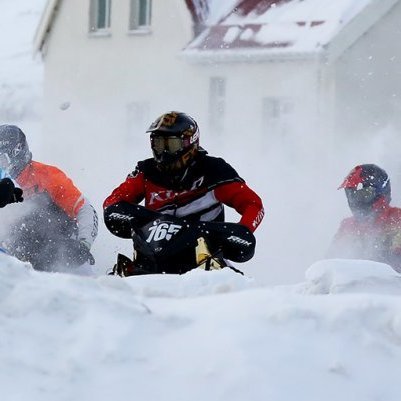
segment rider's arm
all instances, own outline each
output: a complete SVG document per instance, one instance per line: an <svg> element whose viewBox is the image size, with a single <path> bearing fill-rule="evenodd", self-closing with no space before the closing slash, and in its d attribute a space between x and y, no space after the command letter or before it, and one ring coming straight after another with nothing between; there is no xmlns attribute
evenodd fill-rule
<svg viewBox="0 0 401 401"><path fill-rule="evenodd" d="M107 227L113 234L123 238L131 238L132 234L132 227L138 227L156 218L160 214L149 210L138 204L144 199L145 193L145 187L143 173L138 171L138 173L128 176L126 180L118 187L114 190L110 196L106 198L103 205L104 211L104 220Z"/></svg>
<svg viewBox="0 0 401 401"><path fill-rule="evenodd" d="M35 185L42 191L46 192L54 203L59 207L71 218L76 218L80 209L85 202L83 195L80 191L74 184L71 179L66 176L66 174L55 166L51 166L36 162L34 166L34 170L30 173L35 175Z"/></svg>
<svg viewBox="0 0 401 401"><path fill-rule="evenodd" d="M93 243L97 236L98 232L98 217L97 213L94 208L85 197L85 201L79 210L76 218L77 222L78 230L78 240L84 243L90 249Z"/></svg>
<svg viewBox="0 0 401 401"><path fill-rule="evenodd" d="M103 204L104 209L110 206L120 202L127 202L133 204L138 204L144 199L145 193L145 183L144 176L142 172L135 172L127 177L125 181L112 191L111 195L106 198Z"/></svg>
<svg viewBox="0 0 401 401"><path fill-rule="evenodd" d="M260 197L243 182L232 182L230 183L218 186L214 191L217 200L221 201L222 203L235 209L241 216L240 223L247 227L250 231L254 232L264 217L264 211L262 201Z"/></svg>
<svg viewBox="0 0 401 401"><path fill-rule="evenodd" d="M45 165L40 163L35 163L35 171L34 171L38 186L42 187L48 194L53 202L59 207L72 219L76 220L78 229L78 240L84 243L88 249L90 249L98 233L98 219L96 211L90 203L67 175L61 170L54 166Z"/></svg>

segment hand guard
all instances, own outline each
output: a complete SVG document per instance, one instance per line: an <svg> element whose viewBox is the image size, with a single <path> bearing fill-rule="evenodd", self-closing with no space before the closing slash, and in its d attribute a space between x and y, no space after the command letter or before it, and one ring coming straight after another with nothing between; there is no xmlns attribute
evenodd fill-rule
<svg viewBox="0 0 401 401"><path fill-rule="evenodd" d="M16 188L13 182L10 178L5 178L1 180L0 181L0 208L4 207L8 204L18 202L22 202L23 200L23 192L21 188Z"/></svg>
<svg viewBox="0 0 401 401"><path fill-rule="evenodd" d="M132 230L141 227L158 218L164 216L161 213L147 209L146 207L139 205L134 205L127 202L119 202L104 209L104 220L107 228L115 235L122 238L132 238Z"/></svg>

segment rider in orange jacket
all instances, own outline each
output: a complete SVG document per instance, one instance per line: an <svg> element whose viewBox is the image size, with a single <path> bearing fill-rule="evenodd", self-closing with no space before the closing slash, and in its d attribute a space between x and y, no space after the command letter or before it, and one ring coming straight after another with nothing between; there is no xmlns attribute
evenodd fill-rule
<svg viewBox="0 0 401 401"><path fill-rule="evenodd" d="M339 188L344 189L352 215L342 221L329 250L328 256L344 258L372 260L389 264L397 271L401 271L401 209L390 206L391 196L391 189L390 180L386 172L375 164L363 164L355 167L347 176Z"/></svg>
<svg viewBox="0 0 401 401"><path fill-rule="evenodd" d="M9 252L22 260L30 262L36 270L51 270L58 265L79 266L87 262L94 264L94 259L89 251L97 235L98 220L96 212L92 206L70 179L60 169L33 160L24 134L21 129L13 125L0 125L0 166L7 171L22 189L24 194L24 202L23 213L17 218L10 230L9 237L5 239L5 247Z"/></svg>

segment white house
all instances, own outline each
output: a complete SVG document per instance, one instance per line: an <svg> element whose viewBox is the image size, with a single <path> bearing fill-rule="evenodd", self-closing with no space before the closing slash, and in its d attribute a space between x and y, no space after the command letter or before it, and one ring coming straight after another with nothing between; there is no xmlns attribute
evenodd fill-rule
<svg viewBox="0 0 401 401"><path fill-rule="evenodd" d="M47 3L35 39L35 47L43 55L45 72L44 95L45 99L44 112L45 151L49 161L56 161L75 178L80 186L106 195L113 185L132 169L136 158L149 155L148 136L144 133L151 121L165 109L189 107L188 89L176 84L191 81L191 65L178 60L177 54L192 38L192 25L190 12L184 2L174 0L152 1L106 0L52 0ZM116 178L112 171L120 172Z"/></svg>
<svg viewBox="0 0 401 401"><path fill-rule="evenodd" d="M57 159L64 160L65 167L81 173L81 181L86 184L95 182L107 189L115 179L109 166L114 165L114 170L127 171L135 159L149 155L145 129L158 114L171 109L180 109L189 113L199 120L205 141L213 135L221 138L223 152L226 143L243 143L244 149L257 152L267 144L274 144L277 139L287 138L294 155L307 156L314 153L313 144L331 143L336 135L354 135L362 137L389 124L401 128L401 88L399 81L401 70L401 0L69 0L49 0L35 38L35 50L43 56L45 67L45 99L44 132L46 136L46 149ZM100 177L99 166L104 166Z"/></svg>

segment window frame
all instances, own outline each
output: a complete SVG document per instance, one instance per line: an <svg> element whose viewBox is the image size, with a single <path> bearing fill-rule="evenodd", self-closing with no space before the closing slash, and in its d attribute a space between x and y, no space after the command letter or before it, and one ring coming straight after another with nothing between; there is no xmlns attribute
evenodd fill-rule
<svg viewBox="0 0 401 401"><path fill-rule="evenodd" d="M104 13L104 25L100 26L99 21L100 0L90 0L89 17L89 34L92 36L106 36L110 35L111 23L112 0L103 0L105 8Z"/></svg>
<svg viewBox="0 0 401 401"><path fill-rule="evenodd" d="M129 0L129 10L128 33L131 34L138 34L148 33L151 31L152 9L152 0ZM141 21L141 17L144 11L145 14L144 21ZM143 7L146 9L143 11Z"/></svg>
<svg viewBox="0 0 401 401"><path fill-rule="evenodd" d="M291 131L291 121L294 117L295 113L295 101L293 98L284 96L268 96L262 98L262 132L273 132L277 135L282 136L288 135Z"/></svg>

